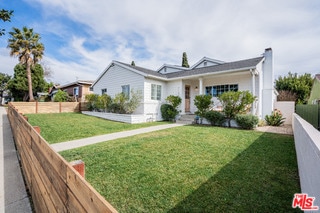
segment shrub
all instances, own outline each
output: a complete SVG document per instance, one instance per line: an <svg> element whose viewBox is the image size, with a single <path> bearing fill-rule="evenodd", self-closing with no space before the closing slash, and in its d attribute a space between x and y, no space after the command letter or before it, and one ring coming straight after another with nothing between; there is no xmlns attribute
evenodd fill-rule
<svg viewBox="0 0 320 213"><path fill-rule="evenodd" d="M139 89L138 91L131 90L131 93L130 98L125 104L124 109L127 114L130 114L134 112L140 104L140 103L142 99L142 93Z"/></svg>
<svg viewBox="0 0 320 213"><path fill-rule="evenodd" d="M281 114L280 110L275 109L272 113L271 115L267 115L266 114L265 119L268 125L273 126L279 126L283 124L285 119L282 115L282 112Z"/></svg>
<svg viewBox="0 0 320 213"><path fill-rule="evenodd" d="M257 126L257 125L259 122L259 118L257 116L249 114L239 114L235 116L235 119L237 123L240 127L240 128L245 129L252 129Z"/></svg>
<svg viewBox="0 0 320 213"><path fill-rule="evenodd" d="M234 119L237 114L242 114L246 112L250 109L251 105L254 101L256 97L252 95L249 91L230 91L222 94L218 97L223 107L223 111L228 121L229 128L231 125L231 119Z"/></svg>
<svg viewBox="0 0 320 213"><path fill-rule="evenodd" d="M108 108L112 102L112 100L110 96L106 94L103 94L99 96L98 97L96 100L95 105L96 105L95 107L100 110L106 112Z"/></svg>
<svg viewBox="0 0 320 213"><path fill-rule="evenodd" d="M111 103L108 109L109 112L114 113L119 113L120 111L120 105L117 103Z"/></svg>
<svg viewBox="0 0 320 213"><path fill-rule="evenodd" d="M178 107L181 103L182 99L178 96L171 95L167 97L166 100L169 104L165 104L161 106L161 111L163 119L166 120L170 121L175 120L176 117L179 113ZM167 105L171 105L172 107L167 106Z"/></svg>
<svg viewBox="0 0 320 213"><path fill-rule="evenodd" d="M85 96L85 100L87 101L87 108L91 111L98 109L96 107L96 103L98 99L99 95L95 94L89 94Z"/></svg>
<svg viewBox="0 0 320 213"><path fill-rule="evenodd" d="M202 123L202 118L204 118L205 114L209 109L212 104L211 97L210 95L197 95L194 100L194 103L197 108L197 111L194 113L200 117L200 123Z"/></svg>
<svg viewBox="0 0 320 213"><path fill-rule="evenodd" d="M167 101L176 109L177 109L180 104L181 104L182 100L179 96L177 96L171 95L167 97L166 100Z"/></svg>
<svg viewBox="0 0 320 213"><path fill-rule="evenodd" d="M63 91L59 89L57 93L55 94L54 98L54 102L67 102L69 98L69 97L68 93Z"/></svg>
<svg viewBox="0 0 320 213"><path fill-rule="evenodd" d="M161 108L160 108L163 120L167 121L171 121L175 119L176 113L176 111L174 107L170 104L165 104L161 105Z"/></svg>
<svg viewBox="0 0 320 213"><path fill-rule="evenodd" d="M212 124L210 125L220 126L224 123L225 119L225 117L221 112L215 111L207 111L204 116L204 118L205 118Z"/></svg>

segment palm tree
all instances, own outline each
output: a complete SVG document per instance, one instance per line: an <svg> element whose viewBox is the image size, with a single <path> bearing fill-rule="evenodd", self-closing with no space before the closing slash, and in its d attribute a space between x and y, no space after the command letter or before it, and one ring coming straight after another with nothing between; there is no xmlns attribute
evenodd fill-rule
<svg viewBox="0 0 320 213"><path fill-rule="evenodd" d="M10 52L10 56L18 56L20 64L26 65L26 70L28 82L29 97L29 101L34 101L32 85L31 66L33 66L41 60L44 53L44 45L39 42L40 38L41 38L39 34L33 32L33 28L29 29L23 26L22 31L17 28L13 28L13 31L8 33L12 36L8 40L8 46L11 50Z"/></svg>

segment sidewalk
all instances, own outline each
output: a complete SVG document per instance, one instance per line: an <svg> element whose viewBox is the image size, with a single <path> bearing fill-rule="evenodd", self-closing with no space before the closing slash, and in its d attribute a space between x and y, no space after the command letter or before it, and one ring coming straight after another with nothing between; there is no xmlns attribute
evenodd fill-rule
<svg viewBox="0 0 320 213"><path fill-rule="evenodd" d="M17 154L14 143L10 125L7 117L7 113L5 107L0 107L0 213L6 212L7 213L15 213L20 212L27 213L32 212L28 195L27 194L18 159Z"/></svg>
<svg viewBox="0 0 320 213"><path fill-rule="evenodd" d="M171 128L186 125L184 124L179 124L176 123L172 124L160 125L138 129L120 132L103 135L86 138L82 139L64 142L53 144L51 146L54 150L58 152L62 151L76 148L93 144L111 140L127 137L150 132L155 131Z"/></svg>

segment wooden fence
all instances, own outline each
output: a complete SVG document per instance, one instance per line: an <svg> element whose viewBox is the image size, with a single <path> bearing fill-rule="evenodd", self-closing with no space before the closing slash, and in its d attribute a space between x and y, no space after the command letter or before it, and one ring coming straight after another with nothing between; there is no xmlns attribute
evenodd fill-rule
<svg viewBox="0 0 320 213"><path fill-rule="evenodd" d="M41 113L53 113L72 112L77 112L86 111L87 109L86 105L87 106L85 102L10 102L14 107L18 109L20 113L26 114Z"/></svg>
<svg viewBox="0 0 320 213"><path fill-rule="evenodd" d="M75 169L56 152L50 146L35 130L27 121L21 113L17 111L13 104L9 102L8 111L8 115L17 149L21 160L22 170L24 174L27 186L30 192L33 202L34 208L36 212L117 212Z"/></svg>

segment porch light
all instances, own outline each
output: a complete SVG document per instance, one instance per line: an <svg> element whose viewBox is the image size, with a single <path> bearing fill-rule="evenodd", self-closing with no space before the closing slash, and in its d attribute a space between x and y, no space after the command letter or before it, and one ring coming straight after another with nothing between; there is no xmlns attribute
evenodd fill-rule
<svg viewBox="0 0 320 213"><path fill-rule="evenodd" d="M198 87L196 85L195 90L196 91L198 91Z"/></svg>

